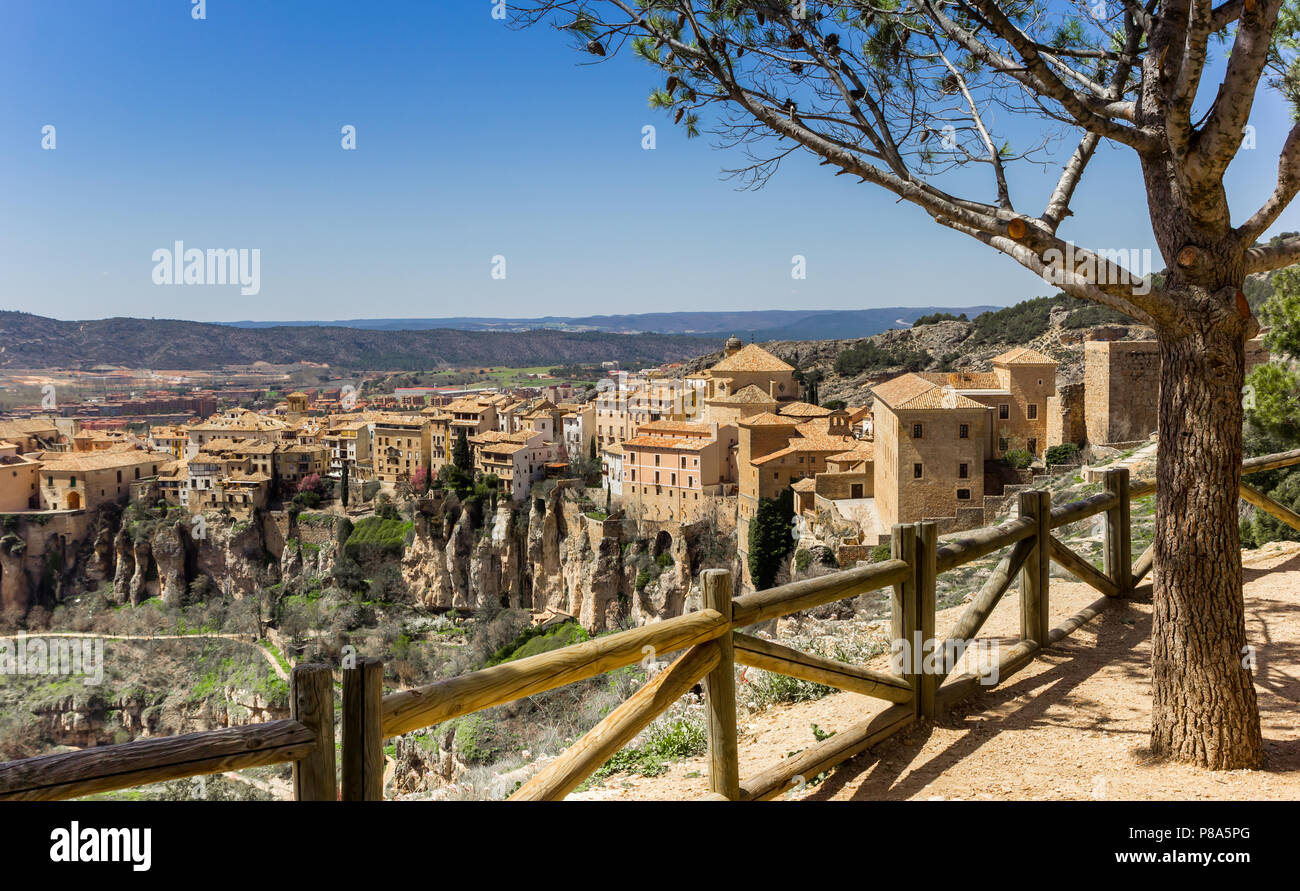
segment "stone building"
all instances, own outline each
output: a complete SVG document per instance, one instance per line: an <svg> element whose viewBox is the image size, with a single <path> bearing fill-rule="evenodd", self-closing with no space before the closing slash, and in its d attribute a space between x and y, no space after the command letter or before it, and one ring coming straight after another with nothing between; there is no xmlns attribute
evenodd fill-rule
<svg viewBox="0 0 1300 891"><path fill-rule="evenodd" d="M45 453L41 456L40 485L40 506L47 510L91 510L107 503L124 501L129 497L131 482L158 475L160 467L172 460L168 455L131 448L121 448L116 450L76 453Z"/></svg>
<svg viewBox="0 0 1300 891"><path fill-rule="evenodd" d="M698 518L709 509L709 497L722 494L724 484L734 479L730 458L736 435L735 427L662 420L641 425L637 435L622 442L623 498L638 506L644 519L688 522Z"/></svg>
<svg viewBox="0 0 1300 891"><path fill-rule="evenodd" d="M874 388L874 508L884 531L896 524L930 520L942 521L946 531L975 527L983 524L984 463L989 457L997 407L980 403L950 387L941 386L917 374L904 374Z"/></svg>
<svg viewBox="0 0 1300 891"><path fill-rule="evenodd" d="M39 492L39 473L41 462L21 455L17 444L4 440L0 440L0 512L19 512L38 508L40 499Z"/></svg>
<svg viewBox="0 0 1300 891"><path fill-rule="evenodd" d="M991 457L1001 457L1009 451L1021 449L1042 458L1048 444L1048 402L1055 396L1056 362L1038 352L1025 348L1018 348L994 357L992 372L923 373L918 376L934 384L952 389L960 395L994 410L990 433Z"/></svg>
<svg viewBox="0 0 1300 891"><path fill-rule="evenodd" d="M431 457L431 423L429 418L418 414L409 415L387 414L374 419L371 437L373 473L376 480L394 484L400 479L410 480L416 471L423 468L427 473L430 469Z"/></svg>

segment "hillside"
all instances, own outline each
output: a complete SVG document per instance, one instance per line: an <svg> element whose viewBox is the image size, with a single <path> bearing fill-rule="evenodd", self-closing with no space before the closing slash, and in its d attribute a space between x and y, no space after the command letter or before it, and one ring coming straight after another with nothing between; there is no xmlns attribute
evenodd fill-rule
<svg viewBox="0 0 1300 891"><path fill-rule="evenodd" d="M770 340L870 336L935 311L964 312L971 316L996 307L983 306L952 308L912 306L846 310L772 310L673 312L575 317L551 316L527 318L457 317L433 318L385 318L326 321L299 321L272 323L247 320L227 323L240 328L299 327L342 327L366 330L407 331L446 329L469 331L513 332L539 330L590 331L629 334L648 332L668 334L718 335L723 338L733 333Z"/></svg>
<svg viewBox="0 0 1300 891"><path fill-rule="evenodd" d="M761 343L763 347L807 374L818 371L823 375L818 387L819 401L842 400L850 404L870 404L870 386L887 377L907 371L988 370L991 358L1014 347L1028 346L1059 361L1058 383L1069 383L1082 377L1083 342L1089 339L1143 339L1151 336L1151 330L1111 311L1060 295L1035 299L972 317L969 321L944 320L910 328L885 331L871 337L828 340L777 340ZM685 373L704 369L720 359L720 351L687 363Z"/></svg>
<svg viewBox="0 0 1300 891"><path fill-rule="evenodd" d="M365 330L344 327L282 326L253 329L176 320L115 318L89 321L62 321L20 312L0 311L0 368L90 368L101 364L136 367L205 369L264 361L275 365L306 361L360 370L379 369L407 370L471 364L525 366L617 360L626 367L641 367L688 359L715 345L715 339L688 335L627 335L547 330L520 332L478 332L442 329L411 331Z"/></svg>

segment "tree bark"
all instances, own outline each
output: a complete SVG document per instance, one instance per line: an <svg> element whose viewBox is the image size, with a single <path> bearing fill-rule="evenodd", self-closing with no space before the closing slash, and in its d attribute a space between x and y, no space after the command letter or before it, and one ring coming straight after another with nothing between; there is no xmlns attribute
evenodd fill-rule
<svg viewBox="0 0 1300 891"><path fill-rule="evenodd" d="M1262 757L1261 729L1252 674L1245 666L1246 643L1237 505L1242 447L1241 391L1244 380L1244 345L1249 317L1231 308L1232 287L1212 293L1193 287L1187 297L1191 330L1158 332L1161 357L1159 416L1158 506L1154 545L1155 575L1154 589L1152 753L1214 769L1258 768Z"/></svg>

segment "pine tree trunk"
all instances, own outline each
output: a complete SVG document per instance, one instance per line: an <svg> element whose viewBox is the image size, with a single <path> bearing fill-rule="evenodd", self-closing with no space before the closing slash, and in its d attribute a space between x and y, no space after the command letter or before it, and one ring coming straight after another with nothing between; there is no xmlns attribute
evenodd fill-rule
<svg viewBox="0 0 1300 891"><path fill-rule="evenodd" d="M1159 407L1158 509L1154 545L1154 580L1152 753L1214 769L1257 768L1262 756L1261 729L1252 674L1245 666L1246 642L1238 522L1238 492L1242 446L1241 390L1244 377L1244 319L1211 307L1222 303L1203 293L1189 295L1189 304L1208 308L1189 332L1160 332L1161 373Z"/></svg>

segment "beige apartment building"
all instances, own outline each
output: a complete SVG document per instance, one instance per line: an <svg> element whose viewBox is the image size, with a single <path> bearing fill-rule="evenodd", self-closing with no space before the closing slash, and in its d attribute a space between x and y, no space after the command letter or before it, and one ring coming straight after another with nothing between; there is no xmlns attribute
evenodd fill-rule
<svg viewBox="0 0 1300 891"><path fill-rule="evenodd" d="M993 371L987 372L918 373L918 377L992 409L993 417L988 430L991 457L999 458L1012 450L1022 449L1042 458L1048 445L1048 407L1056 392L1055 385L1057 362L1031 349L1017 348L992 359Z"/></svg>
<svg viewBox="0 0 1300 891"><path fill-rule="evenodd" d="M410 480L415 472L421 468L430 471L431 463L431 423L428 417L419 414L409 415L390 414L379 417L373 422L372 445L374 476L377 481L394 484L400 480Z"/></svg>
<svg viewBox="0 0 1300 891"><path fill-rule="evenodd" d="M545 440L541 433L530 429L524 429L514 433L503 433L498 430L486 431L471 439L475 468L480 473L497 475L502 492L508 494L513 502L520 503L527 497L533 483L544 475L546 463L554 459L555 445Z"/></svg>
<svg viewBox="0 0 1300 891"><path fill-rule="evenodd" d="M645 519L689 522L699 518L710 508L709 497L721 494L724 484L734 479L730 450L736 439L735 427L661 420L640 425L637 435L621 443L622 495L625 503L637 504Z"/></svg>
<svg viewBox="0 0 1300 891"><path fill-rule="evenodd" d="M42 462L20 455L18 444L0 439L0 512L17 512L38 509L40 501L39 489L39 473Z"/></svg>
<svg viewBox="0 0 1300 891"><path fill-rule="evenodd" d="M983 524L984 462L989 456L990 426L995 409L916 374L904 374L874 388L874 506L884 531L896 524L954 517L954 528L968 528Z"/></svg>
<svg viewBox="0 0 1300 891"><path fill-rule="evenodd" d="M361 479L357 472L359 465L370 466L371 456L371 433L370 424L362 419L334 419L324 426L326 431L320 438L321 442L330 452L329 472L331 476L340 477L345 464L349 469L350 478Z"/></svg>

